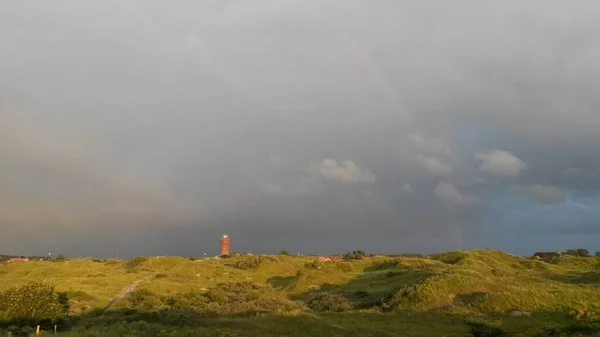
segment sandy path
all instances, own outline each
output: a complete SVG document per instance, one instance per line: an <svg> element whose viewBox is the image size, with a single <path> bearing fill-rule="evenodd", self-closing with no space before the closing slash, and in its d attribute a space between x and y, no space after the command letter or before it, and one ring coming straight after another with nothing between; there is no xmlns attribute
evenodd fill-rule
<svg viewBox="0 0 600 337"><path fill-rule="evenodd" d="M103 310L104 311L105 311L111 308L118 300L122 299L128 295L135 290L140 283L154 276L155 275L150 275L143 278L137 280L121 291L114 297L113 297L109 303Z"/></svg>

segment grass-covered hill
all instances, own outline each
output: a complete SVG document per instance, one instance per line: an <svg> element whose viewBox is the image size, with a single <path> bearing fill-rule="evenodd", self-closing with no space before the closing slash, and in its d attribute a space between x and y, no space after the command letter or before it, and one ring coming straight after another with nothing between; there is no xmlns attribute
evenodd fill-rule
<svg viewBox="0 0 600 337"><path fill-rule="evenodd" d="M420 258L365 257L351 262L318 262L314 257L276 256L235 256L225 259L190 259L179 257L146 257L129 260L71 260L63 262L33 261L24 263L0 264L0 292L30 281L39 281L53 285L68 315L67 323L61 323L66 336L83 334L79 329L85 329L86 336L282 336L545 336L598 336L597 315L600 311L600 258L563 256L549 262L515 256L491 250L449 252Z"/></svg>

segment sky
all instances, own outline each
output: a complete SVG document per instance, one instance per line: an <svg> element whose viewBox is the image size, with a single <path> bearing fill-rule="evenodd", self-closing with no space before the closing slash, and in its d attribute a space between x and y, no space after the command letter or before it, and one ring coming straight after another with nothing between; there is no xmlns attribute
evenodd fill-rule
<svg viewBox="0 0 600 337"><path fill-rule="evenodd" d="M0 252L7 254L64 254L70 256L217 255L220 234L229 233L233 252L327 254L363 249L368 253L430 253L458 249L492 248L518 254L579 248L600 251L600 95L600 22L598 1L483 1L333 0L103 1L7 1L0 3Z"/></svg>

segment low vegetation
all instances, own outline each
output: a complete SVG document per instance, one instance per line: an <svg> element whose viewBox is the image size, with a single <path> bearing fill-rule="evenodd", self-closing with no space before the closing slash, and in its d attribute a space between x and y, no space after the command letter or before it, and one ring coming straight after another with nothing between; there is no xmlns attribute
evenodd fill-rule
<svg viewBox="0 0 600 337"><path fill-rule="evenodd" d="M600 259L581 252L542 259L520 257L492 250L446 252L429 256L399 257L370 256L360 251L350 252L340 261L321 262L315 257L283 255L232 255L225 259L206 259L175 257L140 257L129 260L66 259L59 263L44 261L0 264L0 334L11 330L13 336L28 335L36 324L48 332L56 324L62 336L374 336L600 336Z"/></svg>

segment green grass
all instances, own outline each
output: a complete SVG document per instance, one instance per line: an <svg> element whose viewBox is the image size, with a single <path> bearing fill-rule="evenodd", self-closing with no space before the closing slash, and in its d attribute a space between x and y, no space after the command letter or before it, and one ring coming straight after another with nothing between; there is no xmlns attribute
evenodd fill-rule
<svg viewBox="0 0 600 337"><path fill-rule="evenodd" d="M475 250L440 253L427 258L404 258L370 257L350 262L315 262L315 257L275 256L236 256L226 259L203 259L194 261L180 257L148 257L125 261L96 262L85 259L58 263L35 261L24 263L0 264L0 291L25 281L38 280L54 284L57 292L65 293L71 316L79 316L74 326L90 328L101 336L115 334L118 329L143 330L142 335L154 335L179 336L172 331L179 331L183 337L187 328L194 335L216 336L218 331L231 333L235 336L468 336L468 327L464 322L465 318L483 318L497 320L502 328L514 335L533 336L547 326L564 326L577 323L568 313L582 309L591 312L600 312L600 258L562 257L552 263L516 256L493 250ZM167 310L168 315L177 315L185 324L168 323L155 316L167 307L163 299L191 291L210 294L222 293L217 301L209 298L211 313L226 310L234 315L194 315ZM115 296L134 282L143 279L136 289L154 296L147 309L154 317L138 311L125 314L119 312L98 314L95 310L104 308ZM251 295L240 308L258 308L259 312L235 311L235 301L224 305L220 301L237 296L222 292L220 283L244 282L263 286L263 294ZM347 312L333 313L310 310L311 299L324 294L323 301L345 300ZM306 303L305 309L276 310L271 308L284 299ZM532 312L532 317L513 317L509 314L515 310ZM131 303L127 297L115 303L115 309L127 308ZM142 327L135 326L136 318L150 323ZM116 315L115 321L106 325L109 315ZM311 286L319 286L318 290L310 290Z"/></svg>

